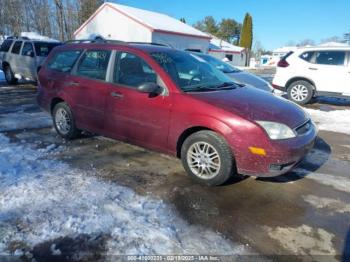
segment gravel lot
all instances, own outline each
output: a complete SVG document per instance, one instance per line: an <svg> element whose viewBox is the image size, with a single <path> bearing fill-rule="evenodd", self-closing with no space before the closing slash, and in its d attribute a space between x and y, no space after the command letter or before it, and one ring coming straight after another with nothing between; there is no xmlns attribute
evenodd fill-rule
<svg viewBox="0 0 350 262"><path fill-rule="evenodd" d="M190 180L177 159L127 144L88 134L77 140L66 142L58 137L52 127L50 118L38 108L35 102L36 87L30 84L10 87L1 81L0 86L0 255L14 254L27 259L34 258L38 261L53 259L81 260L92 261L110 259L119 254L197 254L258 255L262 258L272 255L298 255L312 259L342 260L346 254L350 255L350 137L347 125L338 128L345 120L336 116L350 112L350 101L320 98L308 107L312 117L316 117L321 128L315 147L295 171L280 177L267 179L248 177L238 177L225 186L210 188L196 184ZM289 256L276 256L275 260L289 260Z"/></svg>

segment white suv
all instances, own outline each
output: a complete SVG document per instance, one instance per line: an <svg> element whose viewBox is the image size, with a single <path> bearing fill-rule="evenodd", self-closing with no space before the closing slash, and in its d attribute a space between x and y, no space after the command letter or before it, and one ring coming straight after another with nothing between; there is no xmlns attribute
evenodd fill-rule
<svg viewBox="0 0 350 262"><path fill-rule="evenodd" d="M276 75L273 80L273 87L287 92L289 99L299 104L307 104L314 96L321 95L336 97L346 97L350 98L350 47L311 47L309 48L301 48L287 54L278 62Z"/></svg>
<svg viewBox="0 0 350 262"><path fill-rule="evenodd" d="M2 44L0 48L0 67L4 72L6 81L10 84L16 84L18 80L22 78L24 79L36 81L37 79L37 73L41 65L53 48L61 44L60 42L47 41L39 40L31 40L27 38L7 38Z"/></svg>

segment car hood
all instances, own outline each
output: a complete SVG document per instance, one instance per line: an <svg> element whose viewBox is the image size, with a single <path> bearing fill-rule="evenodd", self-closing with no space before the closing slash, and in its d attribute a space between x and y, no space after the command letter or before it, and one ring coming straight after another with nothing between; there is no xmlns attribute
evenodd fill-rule
<svg viewBox="0 0 350 262"><path fill-rule="evenodd" d="M307 116L301 107L292 102L280 97L274 96L273 94L251 87L246 86L230 90L225 90L206 92L193 92L189 93L194 98L220 108L226 111L231 112L251 121L271 121L285 124L293 129L306 121Z"/></svg>
<svg viewBox="0 0 350 262"><path fill-rule="evenodd" d="M272 92L272 90L271 88L265 80L259 77L252 74L246 72L240 71L241 72L226 73L226 75L230 77L233 81L244 84L247 84L252 86L263 90L266 91Z"/></svg>

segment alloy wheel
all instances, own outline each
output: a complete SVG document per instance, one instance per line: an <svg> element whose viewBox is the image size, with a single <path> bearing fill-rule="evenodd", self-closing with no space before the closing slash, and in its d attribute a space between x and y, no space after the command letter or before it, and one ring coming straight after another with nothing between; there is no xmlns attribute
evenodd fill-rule
<svg viewBox="0 0 350 262"><path fill-rule="evenodd" d="M55 116L55 120L56 126L59 132L64 135L68 134L71 128L71 121L67 111L65 109L61 108L60 108L56 111Z"/></svg>
<svg viewBox="0 0 350 262"><path fill-rule="evenodd" d="M307 87L303 85L299 84L294 86L293 86L290 93L293 100L300 102L305 100L308 96L309 92Z"/></svg>
<svg viewBox="0 0 350 262"><path fill-rule="evenodd" d="M202 179L210 179L214 177L219 173L221 165L221 160L218 152L213 146L206 142L196 142L190 146L187 152L187 159L188 165L191 171L197 176Z"/></svg>

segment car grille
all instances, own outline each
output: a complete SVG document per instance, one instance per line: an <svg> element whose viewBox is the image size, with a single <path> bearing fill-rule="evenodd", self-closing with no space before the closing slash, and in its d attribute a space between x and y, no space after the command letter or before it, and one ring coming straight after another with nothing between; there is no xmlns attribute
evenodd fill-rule
<svg viewBox="0 0 350 262"><path fill-rule="evenodd" d="M309 120L303 124L295 129L295 130L298 135L303 135L307 133L313 128L313 124L312 124L311 120Z"/></svg>

